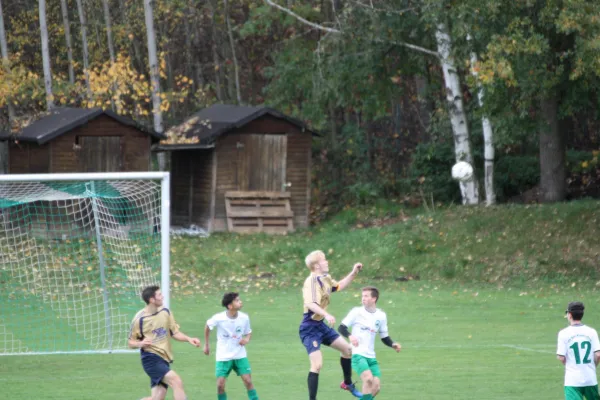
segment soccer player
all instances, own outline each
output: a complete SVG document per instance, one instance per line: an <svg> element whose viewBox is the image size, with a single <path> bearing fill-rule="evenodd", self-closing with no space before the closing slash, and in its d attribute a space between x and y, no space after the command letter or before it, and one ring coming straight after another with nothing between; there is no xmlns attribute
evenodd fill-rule
<svg viewBox="0 0 600 400"><path fill-rule="evenodd" d="M580 302L570 302L565 312L570 326L561 330L558 335L557 358L565 367L564 391L566 400L600 400L596 372L596 368L600 360L600 344L597 331L581 323L584 313L584 304Z"/></svg>
<svg viewBox="0 0 600 400"><path fill-rule="evenodd" d="M331 347L341 352L341 364L344 380L340 385L342 389L350 391L354 396L360 398L362 395L352 382L351 355L351 347L331 326L335 326L335 318L326 311L332 293L342 290L348 286L362 268L362 263L356 263L353 267L352 272L339 282L335 281L329 274L329 266L324 253L318 250L310 253L305 259L306 266L310 269L311 273L304 283L303 289L304 309L303 319L299 328L299 336L309 356L310 364L310 370L307 381L310 400L316 400L318 388L319 373L322 367L323 360L320 348L321 344Z"/></svg>
<svg viewBox="0 0 600 400"><path fill-rule="evenodd" d="M352 345L352 367L360 376L363 383L362 389L363 395L362 400L371 400L380 392L380 385L381 373L374 349L376 333L379 333L381 340L385 344L400 353L401 345L391 339L388 333L387 318L386 314L375 306L379 297L379 292L377 288L370 286L362 289L362 307L354 307L343 320L338 329L343 336L349 339ZM351 335L348 328L352 329Z"/></svg>
<svg viewBox="0 0 600 400"><path fill-rule="evenodd" d="M248 315L240 311L243 305L238 293L230 292L223 295L222 304L226 310L211 317L207 322L205 328L205 337L204 354L209 355L210 351L209 343L210 333L216 326L217 331L216 369L217 395L218 400L226 400L225 381L233 369L241 378L247 390L249 400L258 400L257 393L252 382L250 364L247 357L246 346L250 341L252 332Z"/></svg>
<svg viewBox="0 0 600 400"><path fill-rule="evenodd" d="M187 400L180 376L169 368L174 359L169 338L184 342L188 342L195 347L199 347L201 343L198 338L191 338L180 331L171 311L163 306L163 296L158 286L149 286L142 291L142 298L147 305L135 315L131 326L128 343L130 348L140 348L142 367L150 378L151 390L151 397L147 397L142 400L164 400L169 386L173 388L174 400Z"/></svg>

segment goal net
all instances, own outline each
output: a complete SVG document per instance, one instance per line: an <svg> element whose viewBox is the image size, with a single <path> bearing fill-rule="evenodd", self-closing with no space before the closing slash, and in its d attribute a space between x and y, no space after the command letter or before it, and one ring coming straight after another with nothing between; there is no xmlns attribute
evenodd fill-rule
<svg viewBox="0 0 600 400"><path fill-rule="evenodd" d="M139 294L145 286L160 283L168 306L169 282L168 275L169 173L95 173L88 174L2 175L0 182L0 355L23 354L109 352L126 351L129 326L135 312L144 307Z"/></svg>

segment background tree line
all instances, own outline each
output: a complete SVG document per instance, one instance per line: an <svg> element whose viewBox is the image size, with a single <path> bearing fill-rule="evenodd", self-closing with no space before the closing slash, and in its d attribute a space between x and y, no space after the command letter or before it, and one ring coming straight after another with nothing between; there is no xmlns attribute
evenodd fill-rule
<svg viewBox="0 0 600 400"><path fill-rule="evenodd" d="M530 194L533 187L541 201L559 201L571 196L596 194L600 60L600 3L590 0L522 0L518 1L432 0L175 0L0 0L0 40L3 64L0 73L0 124L15 132L52 106L106 107L162 130L182 121L186 116L212 103L267 104L304 120L324 135L314 143L315 197L322 210L350 203L371 202L383 196L401 198L411 202L430 201L496 202ZM450 179L450 166L459 159L473 162L478 173L473 181L458 185Z"/></svg>

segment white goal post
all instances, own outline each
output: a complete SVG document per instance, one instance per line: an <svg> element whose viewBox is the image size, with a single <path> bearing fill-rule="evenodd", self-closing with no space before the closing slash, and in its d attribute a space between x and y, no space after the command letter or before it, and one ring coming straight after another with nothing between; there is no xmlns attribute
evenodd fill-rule
<svg viewBox="0 0 600 400"><path fill-rule="evenodd" d="M131 319L143 305L140 295L144 287L159 283L165 298L165 307L169 307L170 293L170 174L166 172L129 172L125 173L84 173L0 175L0 337L0 355L33 354L129 352L127 340Z"/></svg>

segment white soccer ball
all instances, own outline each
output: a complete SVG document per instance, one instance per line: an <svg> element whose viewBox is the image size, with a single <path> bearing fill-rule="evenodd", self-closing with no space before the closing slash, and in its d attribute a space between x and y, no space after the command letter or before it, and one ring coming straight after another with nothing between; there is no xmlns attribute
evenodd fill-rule
<svg viewBox="0 0 600 400"><path fill-rule="evenodd" d="M473 175L473 167L468 163L464 161L460 161L453 166L451 172L453 179L463 182L471 179Z"/></svg>

